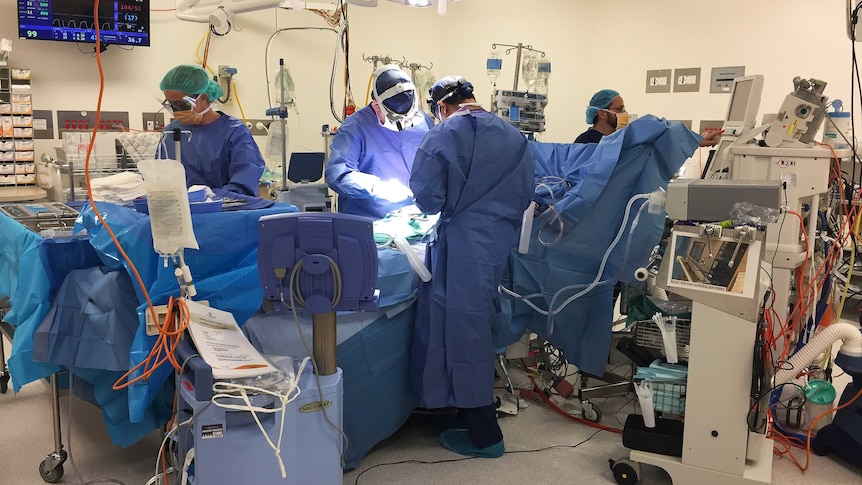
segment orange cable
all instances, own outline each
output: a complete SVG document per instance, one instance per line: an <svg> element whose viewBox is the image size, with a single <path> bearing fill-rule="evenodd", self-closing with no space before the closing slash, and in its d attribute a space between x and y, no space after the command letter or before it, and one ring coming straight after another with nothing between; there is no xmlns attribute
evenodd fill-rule
<svg viewBox="0 0 862 485"><path fill-rule="evenodd" d="M188 311L184 302L179 299L179 310L178 315L182 323L177 329L172 331L159 325L155 310L146 287L138 270L124 249L113 231L98 209L93 196L89 168L91 158L100 122L101 107L105 86L105 76L101 58L100 45L101 41L98 14L100 0L94 0L94 18L96 41L96 47L95 51L99 74L100 85L93 131L85 159L85 179L88 197L94 213L111 238L117 249L132 272L146 300L150 314L160 332L159 339L166 340L168 336L175 337L176 342L168 348L165 341L153 348L155 354L151 350L151 357L158 354L160 349L170 350L165 358L143 375L124 384L114 383L113 390L119 390L143 378L148 378L157 367L166 360L170 360L176 367L176 360L172 353L178 343L179 337L187 325ZM149 358L133 368L117 382L121 381L143 365L147 367L151 359ZM169 308L173 308L172 299ZM170 311L166 321L170 320Z"/></svg>

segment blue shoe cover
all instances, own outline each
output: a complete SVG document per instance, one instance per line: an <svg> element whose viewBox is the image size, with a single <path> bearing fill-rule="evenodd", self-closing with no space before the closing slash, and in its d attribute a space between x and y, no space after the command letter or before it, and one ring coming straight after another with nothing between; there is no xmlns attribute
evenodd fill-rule
<svg viewBox="0 0 862 485"><path fill-rule="evenodd" d="M443 447L455 453L468 456L484 458L496 458L500 457L505 453L505 449L503 440L484 448L477 448L470 439L468 430L464 429L449 429L440 434L440 442Z"/></svg>

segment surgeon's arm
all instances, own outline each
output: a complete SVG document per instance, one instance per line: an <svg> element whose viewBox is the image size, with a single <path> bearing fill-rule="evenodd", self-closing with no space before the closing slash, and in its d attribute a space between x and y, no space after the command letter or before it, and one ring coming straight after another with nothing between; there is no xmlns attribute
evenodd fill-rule
<svg viewBox="0 0 862 485"><path fill-rule="evenodd" d="M328 185L336 192L347 197L355 199L365 199L373 197L373 186L381 181L377 176L359 171L358 166L364 151L364 141L362 136L357 132L358 128L345 123L332 140L330 156L325 171L325 179Z"/></svg>
<svg viewBox="0 0 862 485"><path fill-rule="evenodd" d="M237 129L232 132L228 141L229 149L228 171L229 181L223 186L224 190L254 197L258 196L260 179L265 167L265 162L249 130L245 129Z"/></svg>
<svg viewBox="0 0 862 485"><path fill-rule="evenodd" d="M447 166L443 157L438 153L429 153L426 148L433 146L433 141L428 144L430 136L426 136L416 153L410 179L410 188L414 195L416 206L426 214L437 214L444 208L448 177Z"/></svg>

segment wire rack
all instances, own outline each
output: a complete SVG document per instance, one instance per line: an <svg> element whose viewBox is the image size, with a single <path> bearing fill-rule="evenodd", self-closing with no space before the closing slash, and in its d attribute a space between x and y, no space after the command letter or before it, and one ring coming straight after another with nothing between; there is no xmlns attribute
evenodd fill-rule
<svg viewBox="0 0 862 485"><path fill-rule="evenodd" d="M671 382L665 381L653 381L649 380L653 395L653 402L655 411L658 412L683 416L685 412L686 392L687 386L686 382L680 381L675 381Z"/></svg>
<svg viewBox="0 0 862 485"><path fill-rule="evenodd" d="M91 178L99 178L127 171L137 172L138 157L134 157L124 154L96 155L91 155L88 170ZM84 179L86 155L66 155L64 170L69 175L67 201L83 200L87 197Z"/></svg>
<svg viewBox="0 0 862 485"><path fill-rule="evenodd" d="M635 339L637 344L642 347L664 351L664 346L661 332L653 320L642 320L635 322ZM690 353L690 345L691 323L689 319L678 319L676 323L676 332L678 357L683 360L688 360Z"/></svg>

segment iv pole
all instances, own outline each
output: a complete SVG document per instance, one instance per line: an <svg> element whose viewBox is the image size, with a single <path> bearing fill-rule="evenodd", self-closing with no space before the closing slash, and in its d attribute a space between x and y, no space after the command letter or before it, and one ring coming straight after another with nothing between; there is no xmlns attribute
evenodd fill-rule
<svg viewBox="0 0 862 485"><path fill-rule="evenodd" d="M281 154L281 166L282 170L281 189L277 198L279 202L289 202L287 192L287 145L286 120L288 115L287 108L284 82L279 82L279 87L281 98L278 108L271 108L266 110L266 116L278 116L280 124L282 138L281 143L282 147ZM282 73L283 80L284 58L279 58L279 72Z"/></svg>
<svg viewBox="0 0 862 485"><path fill-rule="evenodd" d="M506 56L510 54L512 50L517 50L516 57L516 61L513 85L513 91L518 91L519 77L521 67L522 51L526 50L539 53L541 57L545 57L545 52L533 48L532 45L526 45L519 43L516 45L493 43L491 48L495 50L498 46L509 47L505 52Z"/></svg>

